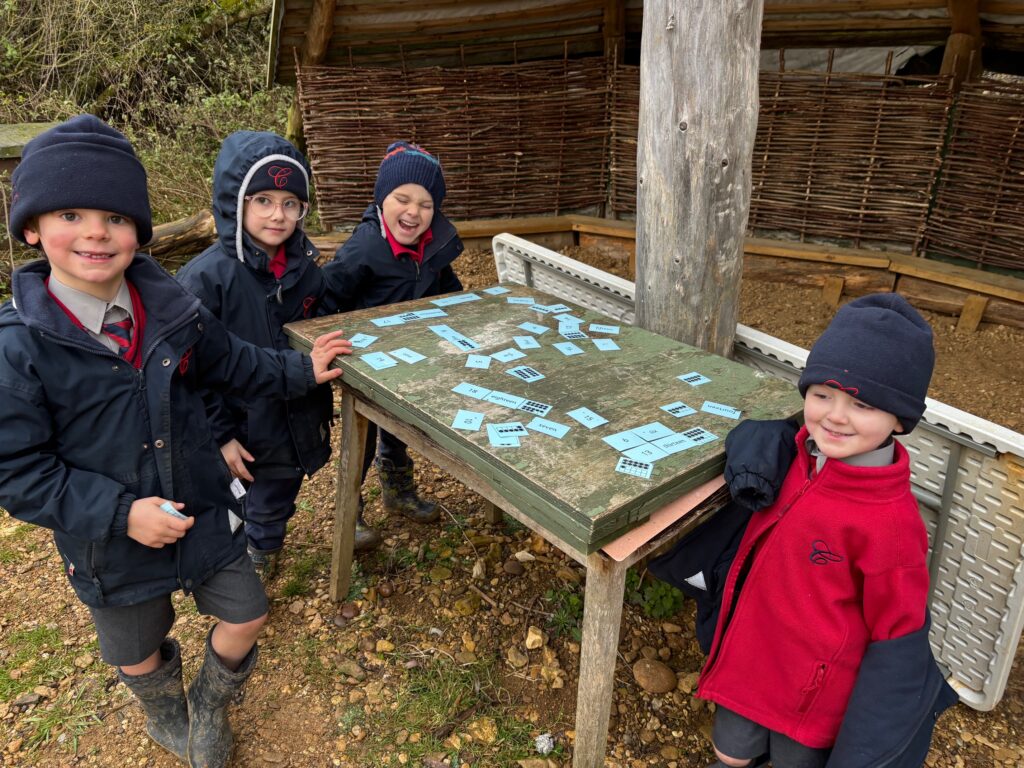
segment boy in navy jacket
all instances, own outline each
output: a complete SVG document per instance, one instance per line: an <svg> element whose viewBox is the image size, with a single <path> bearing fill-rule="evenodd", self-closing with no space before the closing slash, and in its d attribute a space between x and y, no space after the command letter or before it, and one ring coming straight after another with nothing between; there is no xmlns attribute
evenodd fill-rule
<svg viewBox="0 0 1024 768"><path fill-rule="evenodd" d="M343 311L379 306L463 290L451 264L464 248L452 223L439 211L447 191L440 161L421 147L402 141L391 144L379 168L374 190L374 201L363 214L362 222L323 270L331 289ZM386 431L380 430L378 469L382 490L382 501L386 512L398 512L417 522L432 522L440 516L435 504L418 499L413 480L413 465L404 443ZM360 506L356 537L365 549L378 545L380 534L365 524ZM363 478L377 452L377 428L371 423L368 430Z"/></svg>
<svg viewBox="0 0 1024 768"><path fill-rule="evenodd" d="M316 260L318 252L300 226L308 209L309 165L294 145L272 132L237 131L225 139L214 166L213 207L219 240L177 272L177 278L233 333L258 347L289 350L283 324L337 311ZM333 400L330 385L321 385L306 395L287 400L270 397L246 398L207 393L207 406L214 435L233 474L250 483L245 500L247 549L264 584L273 576L303 477L317 471L329 458Z"/></svg>
<svg viewBox="0 0 1024 768"><path fill-rule="evenodd" d="M145 172L124 136L89 114L59 124L27 144L14 176L9 232L47 256L14 272L11 300L0 307L0 505L18 519L51 529L71 585L93 615L102 655L141 702L153 740L193 766L224 766L233 741L225 709L253 670L257 657L256 639L267 613L266 596L247 556L231 475L210 432L200 392L210 387L237 395L284 398L300 396L341 373L327 368L336 355L352 351L338 332L318 338L311 355L266 352L231 335L198 301L137 247L153 234ZM170 595L180 588L193 595L200 612L220 619L207 636L205 658L186 697L182 688L180 647L167 635L175 617Z"/></svg>

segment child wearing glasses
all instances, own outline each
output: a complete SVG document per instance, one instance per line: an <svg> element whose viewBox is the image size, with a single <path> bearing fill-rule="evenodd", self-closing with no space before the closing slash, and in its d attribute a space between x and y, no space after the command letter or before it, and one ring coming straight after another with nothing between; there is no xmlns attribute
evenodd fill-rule
<svg viewBox="0 0 1024 768"><path fill-rule="evenodd" d="M213 205L218 241L178 271L177 279L235 334L263 348L289 349L283 324L337 311L316 261L317 252L300 225L308 209L310 170L306 159L291 143L272 132L237 131L225 139L214 167ZM303 476L315 473L329 458L333 400L329 384L293 400L242 399L213 392L206 393L207 409L214 435L233 474L249 484L245 500L248 552L264 585L273 577Z"/></svg>

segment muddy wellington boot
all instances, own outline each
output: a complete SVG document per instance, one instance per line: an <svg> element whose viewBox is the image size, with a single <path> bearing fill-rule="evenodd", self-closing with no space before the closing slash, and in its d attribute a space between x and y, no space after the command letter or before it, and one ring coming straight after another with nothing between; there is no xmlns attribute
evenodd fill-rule
<svg viewBox="0 0 1024 768"><path fill-rule="evenodd" d="M382 542L382 537L379 531L370 526L365 520L364 515L364 500L360 498L354 538L354 552L367 552L375 550L379 547Z"/></svg>
<svg viewBox="0 0 1024 768"><path fill-rule="evenodd" d="M126 674L118 669L118 677L133 693L139 701L147 717L146 728L148 735L159 745L183 761L186 757L189 734L189 719L183 686L180 647L176 640L168 638L160 646L162 666L153 672L135 676Z"/></svg>
<svg viewBox="0 0 1024 768"><path fill-rule="evenodd" d="M229 670L212 649L212 629L207 636L204 662L189 689L187 698L190 720L187 757L190 768L224 768L230 758L233 746L233 736L227 716L227 707L241 692L243 686L255 667L258 656L258 647L254 646L236 671Z"/></svg>
<svg viewBox="0 0 1024 768"><path fill-rule="evenodd" d="M382 490L382 502L385 510L390 513L399 513L418 523L428 523L436 521L440 515L440 511L436 504L422 500L417 496L414 483L412 464L402 467L396 467L390 460L378 458L376 462Z"/></svg>
<svg viewBox="0 0 1024 768"><path fill-rule="evenodd" d="M257 550L249 546L247 552L253 564L255 570L261 582L265 589L276 574L281 551L281 549L269 550Z"/></svg>

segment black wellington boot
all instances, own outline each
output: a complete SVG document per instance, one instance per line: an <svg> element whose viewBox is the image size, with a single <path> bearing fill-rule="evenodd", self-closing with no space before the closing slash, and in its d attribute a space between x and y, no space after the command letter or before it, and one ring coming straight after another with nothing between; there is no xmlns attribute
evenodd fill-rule
<svg viewBox="0 0 1024 768"><path fill-rule="evenodd" d="M162 666L153 672L137 676L127 675L118 669L118 677L133 693L139 701L147 717L146 728L148 735L159 745L184 761L186 757L189 734L189 719L183 687L180 648L176 640L168 638L163 641L160 648Z"/></svg>
<svg viewBox="0 0 1024 768"><path fill-rule="evenodd" d="M375 550L379 547L382 542L382 537L379 531L367 524L364 518L364 503L361 497L359 501L359 506L354 538L354 552L367 552Z"/></svg>
<svg viewBox="0 0 1024 768"><path fill-rule="evenodd" d="M418 523L428 523L436 521L440 515L440 511L436 504L422 500L417 496L414 483L412 464L402 467L396 467L389 459L377 458L377 468L382 490L382 502L385 510L390 513L399 513Z"/></svg>
<svg viewBox="0 0 1024 768"><path fill-rule="evenodd" d="M190 727L188 739L188 764L193 768L224 768L229 760L233 746L233 736L227 716L227 706L239 693L255 667L258 656L258 647L254 646L236 671L229 670L212 649L212 630L207 636L204 662L192 683L187 696L190 719Z"/></svg>

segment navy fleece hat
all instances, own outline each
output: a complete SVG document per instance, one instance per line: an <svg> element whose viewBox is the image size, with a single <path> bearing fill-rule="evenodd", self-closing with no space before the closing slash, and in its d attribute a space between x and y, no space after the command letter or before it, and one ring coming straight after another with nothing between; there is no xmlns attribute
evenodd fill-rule
<svg viewBox="0 0 1024 768"><path fill-rule="evenodd" d="M135 222L139 244L144 246L152 237L152 221L145 171L125 136L94 116L83 114L70 119L40 134L25 145L20 162L12 176L13 195L9 218L9 229L12 235L24 243L24 227L34 216L69 208L84 208L109 211L129 217Z"/></svg>
<svg viewBox="0 0 1024 768"><path fill-rule="evenodd" d="M867 404L896 416L907 433L915 427L926 407L925 400L934 365L934 353L931 328L921 315L898 293L883 293L861 297L840 308L829 325L812 347L799 382L799 391L803 397L811 384L823 384L839 388Z"/></svg>
<svg viewBox="0 0 1024 768"><path fill-rule="evenodd" d="M381 205L384 199L396 188L408 183L418 184L427 190L431 196L436 207L440 208L446 193L446 186L442 168L436 157L417 145L409 142L399 141L390 145L380 165L374 189L374 199L377 205Z"/></svg>
<svg viewBox="0 0 1024 768"><path fill-rule="evenodd" d="M309 202L308 185L308 173L297 163L279 156L271 163L258 168L250 180L246 188L246 194L254 194L258 192L270 190L279 190L291 193L304 202Z"/></svg>

